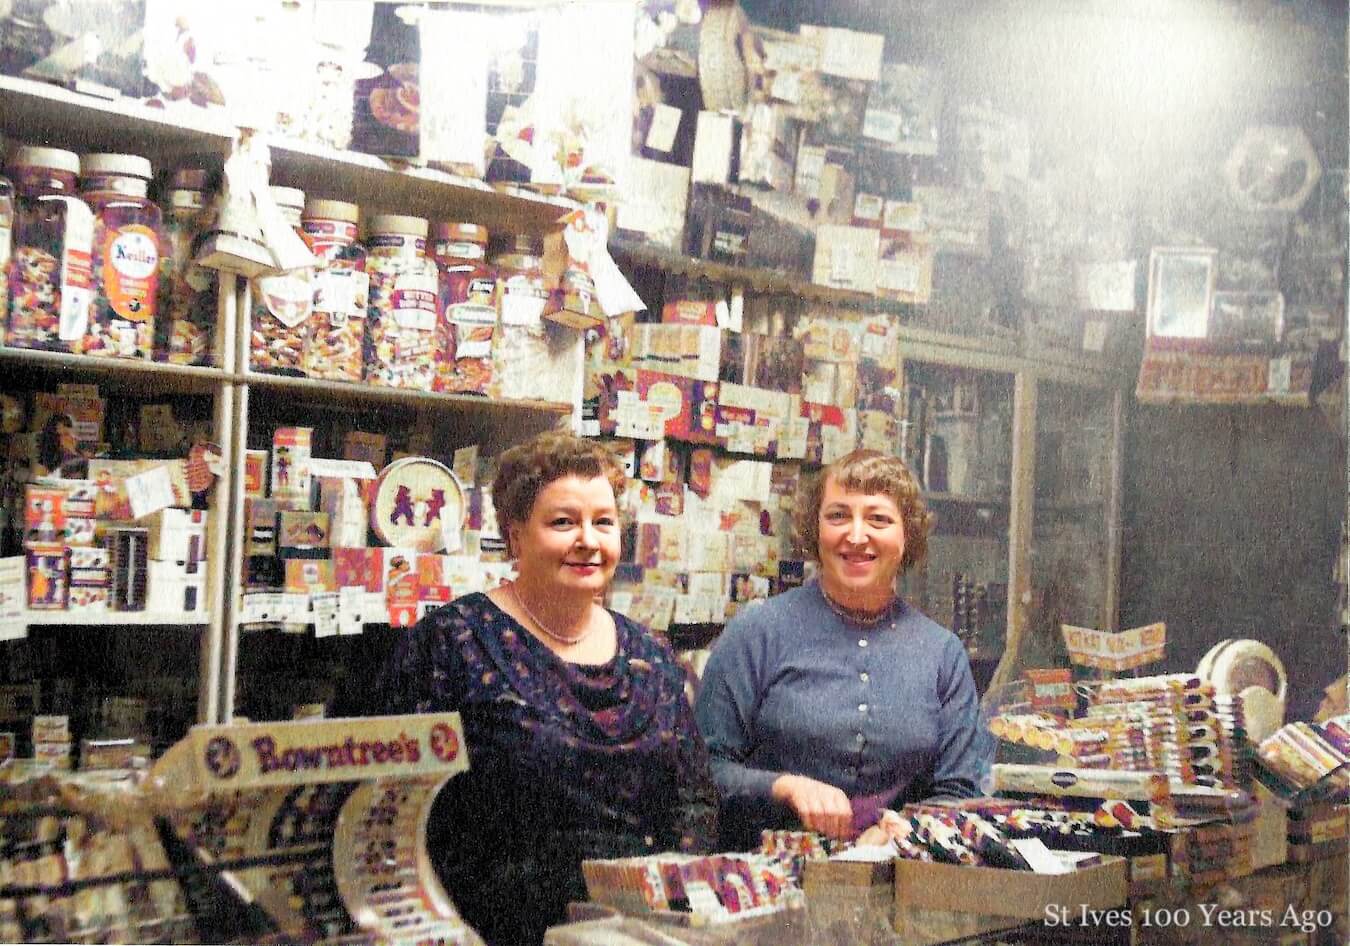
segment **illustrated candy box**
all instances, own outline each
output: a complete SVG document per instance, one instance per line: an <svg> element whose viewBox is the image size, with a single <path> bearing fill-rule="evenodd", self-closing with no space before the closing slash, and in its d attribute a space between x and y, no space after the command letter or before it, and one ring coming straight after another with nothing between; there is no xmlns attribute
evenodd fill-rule
<svg viewBox="0 0 1350 946"><path fill-rule="evenodd" d="M141 33L145 18L145 0L22 0L4 5L5 16L0 19L0 72L62 84L77 91L113 98L120 94L140 99L153 89L146 79Z"/></svg>
<svg viewBox="0 0 1350 946"><path fill-rule="evenodd" d="M308 468L312 447L312 428L279 428L274 431L273 438L271 473L271 493L274 498L289 497L301 497L308 501L311 488L311 480Z"/></svg>
<svg viewBox="0 0 1350 946"><path fill-rule="evenodd" d="M404 16L404 4L376 4L366 59L379 73L373 77L357 81L354 88L352 150L388 157L419 157L421 150L420 90L421 54L420 30L416 19Z"/></svg>

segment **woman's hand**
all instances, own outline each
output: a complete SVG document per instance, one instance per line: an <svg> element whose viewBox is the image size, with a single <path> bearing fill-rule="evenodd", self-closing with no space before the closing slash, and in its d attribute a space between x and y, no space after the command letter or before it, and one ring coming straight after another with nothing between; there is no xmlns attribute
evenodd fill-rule
<svg viewBox="0 0 1350 946"><path fill-rule="evenodd" d="M805 828L838 839L847 839L853 836L853 814L851 804L846 794L837 787L803 776L786 774L777 778L772 786L772 797L776 800L788 804L795 812Z"/></svg>

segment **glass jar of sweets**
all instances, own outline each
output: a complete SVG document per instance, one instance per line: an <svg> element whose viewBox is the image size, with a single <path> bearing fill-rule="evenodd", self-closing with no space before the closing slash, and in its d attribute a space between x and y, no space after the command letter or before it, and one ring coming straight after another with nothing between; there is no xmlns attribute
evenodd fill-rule
<svg viewBox="0 0 1350 946"><path fill-rule="evenodd" d="M88 205L76 195L81 160L74 152L42 147L20 147L14 151L8 170L15 187L15 212L12 255L8 278L8 306L5 340L9 346L75 352L84 351L92 302L92 252L94 217Z"/></svg>
<svg viewBox="0 0 1350 946"><path fill-rule="evenodd" d="M290 375L304 374L305 354L312 328L313 292L312 270L305 269L276 275L254 278L252 285L250 348L250 365L253 370ZM302 234L302 215L305 202L304 192L297 188L275 186L268 188L274 201L297 234Z"/></svg>
<svg viewBox="0 0 1350 946"><path fill-rule="evenodd" d="M358 381L362 379L369 290L366 249L358 240L359 206L342 201L311 198L306 204L302 221L302 233L311 250L323 264L314 277L313 323L306 351L305 372L311 377L335 380Z"/></svg>
<svg viewBox="0 0 1350 946"><path fill-rule="evenodd" d="M433 388L436 364L435 340L439 306L437 266L425 255L429 223L423 218L396 215L377 215L369 220L367 269L370 276L370 302L368 314L369 355L366 366L366 380L375 384L429 391Z"/></svg>
<svg viewBox="0 0 1350 946"><path fill-rule="evenodd" d="M209 173L200 169L181 169L173 175L164 200L164 219L157 322L156 357L173 364L204 365L211 363L212 329L215 323L218 294L215 271L194 263L195 244L208 228L211 215L208 197Z"/></svg>
<svg viewBox="0 0 1350 946"><path fill-rule="evenodd" d="M151 162L137 155L102 153L84 155L81 161L81 194L95 215L92 265L94 297L87 350L94 355L148 359L153 356L155 317L157 304L162 216L159 208L147 197L152 171Z"/></svg>
<svg viewBox="0 0 1350 946"><path fill-rule="evenodd" d="M496 270L485 260L488 241L487 229L474 223L443 222L437 224L433 254L439 273L439 288L442 311L437 334L438 369L435 390L448 392L488 394L492 383L492 348L498 315L496 301Z"/></svg>

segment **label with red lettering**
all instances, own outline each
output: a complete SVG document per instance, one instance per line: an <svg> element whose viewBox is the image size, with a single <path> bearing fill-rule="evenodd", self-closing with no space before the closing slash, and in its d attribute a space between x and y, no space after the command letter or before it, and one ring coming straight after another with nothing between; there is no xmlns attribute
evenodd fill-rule
<svg viewBox="0 0 1350 946"><path fill-rule="evenodd" d="M117 315L129 321L142 322L153 318L159 266L159 245L155 233L145 225L134 224L106 231L103 252L103 286L110 306Z"/></svg>

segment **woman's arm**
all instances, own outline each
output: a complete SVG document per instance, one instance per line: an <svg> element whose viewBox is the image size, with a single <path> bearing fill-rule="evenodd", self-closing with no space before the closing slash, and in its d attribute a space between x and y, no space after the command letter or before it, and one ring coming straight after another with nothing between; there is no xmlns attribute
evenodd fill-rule
<svg viewBox="0 0 1350 946"><path fill-rule="evenodd" d="M755 719L762 696L760 685L766 677L764 664L766 659L761 635L755 635L747 624L727 626L713 648L703 674L694 715L710 756L712 776L725 802L763 802L771 798L773 783L782 772L753 768L747 761L756 742Z"/></svg>
<svg viewBox="0 0 1350 946"><path fill-rule="evenodd" d="M749 834L769 825L776 811L792 810L805 828L836 837L848 837L852 830L852 809L847 795L840 788L799 774L755 767L747 762L758 741L756 722L765 683L771 676L765 635L747 626L729 626L715 646L705 670L695 713L710 753L713 776L722 795L729 836L744 841Z"/></svg>
<svg viewBox="0 0 1350 946"><path fill-rule="evenodd" d="M678 713L676 721L677 763L676 781L677 791L673 845L679 851L689 853L709 853L715 850L718 836L718 792L712 778L707 749L695 725L692 710L684 695L682 682L674 697L678 702Z"/></svg>
<svg viewBox="0 0 1350 946"><path fill-rule="evenodd" d="M953 636L948 641L942 676L939 681L939 737L937 760L925 800L975 797L980 794L980 783L992 742L980 718L979 701L968 658L960 641Z"/></svg>

